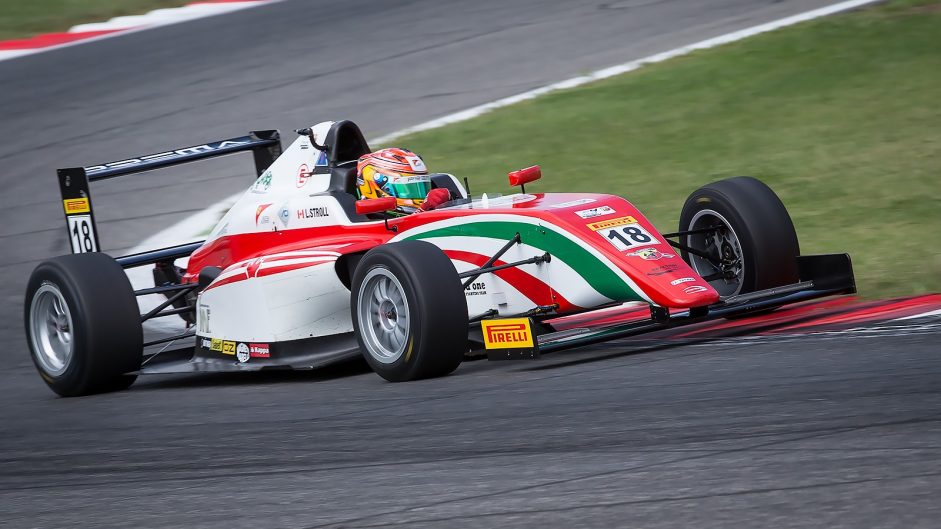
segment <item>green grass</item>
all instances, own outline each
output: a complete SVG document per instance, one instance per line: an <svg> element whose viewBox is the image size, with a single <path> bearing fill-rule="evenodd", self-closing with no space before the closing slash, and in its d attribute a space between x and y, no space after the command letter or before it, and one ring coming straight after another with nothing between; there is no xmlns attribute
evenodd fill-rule
<svg viewBox="0 0 941 529"><path fill-rule="evenodd" d="M0 40L18 39L41 33L66 31L72 26L83 23L102 22L116 16L142 14L154 9L184 5L192 0L0 0Z"/></svg>
<svg viewBox="0 0 941 529"><path fill-rule="evenodd" d="M553 94L487 114L473 120L403 138L395 142L422 153L432 170L444 170L470 178L473 191L509 191L505 172L537 163L543 167L543 179L527 190L606 192L626 196L665 232L675 228L683 199L697 187L720 178L745 174L762 178L782 197L797 227L803 253L850 252L862 296L883 297L941 290L941 2L905 0L822 19L646 67L620 77Z"/></svg>

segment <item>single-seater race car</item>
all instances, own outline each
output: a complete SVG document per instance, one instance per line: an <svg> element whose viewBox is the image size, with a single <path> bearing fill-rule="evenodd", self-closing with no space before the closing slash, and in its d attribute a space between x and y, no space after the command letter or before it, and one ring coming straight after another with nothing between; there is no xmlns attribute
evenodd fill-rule
<svg viewBox="0 0 941 529"><path fill-rule="evenodd" d="M856 292L852 268L847 254L801 256L794 227L782 202L764 183L749 177L728 178L695 190L682 206L678 231L662 234L624 197L591 193L527 193L524 187L542 176L537 166L509 173L510 184L521 189L516 194L469 196L467 182L445 173L430 175L431 187L448 189L451 200L431 211L396 215L396 198L358 199L357 159L371 151L359 128L350 121L334 121L299 130L299 136L283 153L278 131L257 131L245 136L92 166L57 171L73 254L48 259L37 266L27 285L24 314L28 345L40 375L56 394L72 396L127 388L142 373L314 368L362 355L375 372L390 382L448 375L470 354L494 359L535 358L543 353L711 319L737 317L810 298ZM257 178L203 241L114 258L100 251L88 183L242 151L253 152ZM552 318L606 308L626 302L649 304L650 320L556 331ZM182 317L181 333L145 338L144 322L163 317ZM126 268L153 266L154 287L133 289ZM159 293L163 301L141 315L137 297ZM164 350L166 344L183 342L191 346Z"/></svg>

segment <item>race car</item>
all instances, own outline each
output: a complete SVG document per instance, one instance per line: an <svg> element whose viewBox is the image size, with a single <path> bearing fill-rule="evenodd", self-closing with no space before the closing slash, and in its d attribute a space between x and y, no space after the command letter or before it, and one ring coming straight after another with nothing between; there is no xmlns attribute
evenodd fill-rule
<svg viewBox="0 0 941 529"><path fill-rule="evenodd" d="M509 185L519 187L519 193L469 195L467 182L445 172L429 175L431 187L447 189L451 200L432 210L401 215L394 197L361 199L357 187L357 160L371 151L360 129L350 121L327 121L297 131L299 135L283 153L278 131L256 131L244 136L92 166L60 169L58 174L72 254L45 260L31 273L23 313L29 348L42 379L60 396L74 396L128 388L139 374L274 369L309 369L362 356L380 377L395 382L450 375L469 356L503 359L537 358L544 353L711 319L738 317L804 299L856 292L848 254L801 256L793 223L782 202L769 187L753 177L735 177L696 189L683 204L677 232L661 233L624 197L595 193L527 193L525 187L542 177L538 165L509 173ZM203 241L114 258L100 251L89 183L247 150L253 153L256 179ZM628 302L649 304L650 318L646 321L555 330L554 318L604 309ZM183 318L182 333L145 337L146 322L165 317ZM145 266L153 267L154 286L134 290L125 270ZM162 301L142 314L137 298L160 293Z"/></svg>

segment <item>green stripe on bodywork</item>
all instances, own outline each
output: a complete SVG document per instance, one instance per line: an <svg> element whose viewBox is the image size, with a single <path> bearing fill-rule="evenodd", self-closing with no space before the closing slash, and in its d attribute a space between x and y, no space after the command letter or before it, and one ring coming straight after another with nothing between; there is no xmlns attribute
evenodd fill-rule
<svg viewBox="0 0 941 529"><path fill-rule="evenodd" d="M519 232L523 243L550 253L553 259L560 259L571 267L593 288L603 295L611 299L621 301L643 301L641 297L613 271L597 257L578 244L548 228L532 224L502 221L481 221L432 230L404 237L408 239L425 239L458 236L481 237L503 240L509 240Z"/></svg>

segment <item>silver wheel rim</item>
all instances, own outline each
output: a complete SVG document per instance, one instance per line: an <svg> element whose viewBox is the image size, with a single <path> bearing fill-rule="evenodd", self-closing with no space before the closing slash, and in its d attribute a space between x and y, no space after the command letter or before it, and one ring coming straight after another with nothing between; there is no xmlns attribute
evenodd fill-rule
<svg viewBox="0 0 941 529"><path fill-rule="evenodd" d="M407 347L410 318L408 303L401 283L386 267L376 267L369 271L363 280L357 299L357 315L360 334L369 354L376 360L385 364L393 363L401 357Z"/></svg>
<svg viewBox="0 0 941 529"><path fill-rule="evenodd" d="M690 264L696 273L702 277L720 273L724 276L707 282L724 298L739 294L742 290L745 265L745 261L740 241L728 220L718 212L706 208L696 213L690 221L687 230L696 230L717 227L716 232L687 235L687 244L691 247L713 256L713 260L720 263L719 267L701 256L689 254Z"/></svg>
<svg viewBox="0 0 941 529"><path fill-rule="evenodd" d="M44 282L33 296L30 308L30 339L33 352L43 371L52 376L59 376L68 369L73 353L73 322L69 308L58 286L50 282Z"/></svg>

